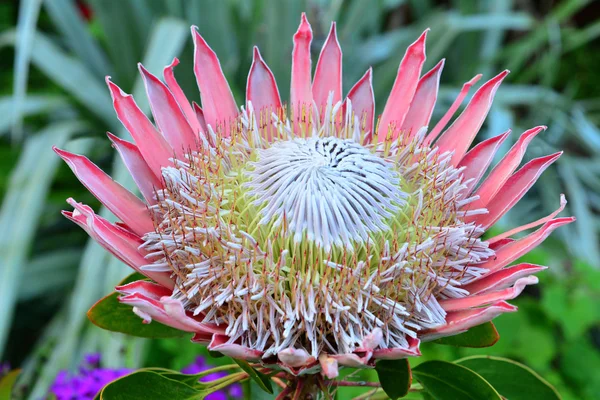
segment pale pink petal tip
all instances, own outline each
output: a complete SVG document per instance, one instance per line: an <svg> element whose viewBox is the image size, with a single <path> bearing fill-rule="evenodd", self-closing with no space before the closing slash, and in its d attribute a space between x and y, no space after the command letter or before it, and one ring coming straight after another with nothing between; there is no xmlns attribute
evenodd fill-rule
<svg viewBox="0 0 600 400"><path fill-rule="evenodd" d="M375 350L373 353L373 359L401 359L411 357L417 357L421 355L420 348L420 339L407 336L408 346L405 348L388 348Z"/></svg>
<svg viewBox="0 0 600 400"><path fill-rule="evenodd" d="M408 47L398 69L397 75L379 122L378 139L380 143L389 137L393 140L397 138L402 127L417 88L422 68L426 58L425 53L425 41L428 30L426 30L415 42Z"/></svg>
<svg viewBox="0 0 600 400"><path fill-rule="evenodd" d="M308 35L312 36L312 29L305 12L304 11L301 15L301 21L297 31L295 35Z"/></svg>
<svg viewBox="0 0 600 400"><path fill-rule="evenodd" d="M263 59L257 46L253 48L253 60L247 80L246 93L247 106L251 102L255 113L259 115L259 119L263 119L270 120L270 113L275 111L281 107L281 101L279 91L274 76L272 72Z"/></svg>
<svg viewBox="0 0 600 400"><path fill-rule="evenodd" d="M141 200L115 181L86 157L53 147L53 150L65 161L82 184L103 204L116 216L128 225L139 236L154 230L154 225L146 206Z"/></svg>
<svg viewBox="0 0 600 400"><path fill-rule="evenodd" d="M425 333L421 336L422 340L427 341L434 340L443 337L455 335L464 332L473 327L489 321L504 313L517 311L517 307L510 304L505 301L499 301L487 307L451 312L448 313L446 319L447 323L439 328L433 329Z"/></svg>
<svg viewBox="0 0 600 400"><path fill-rule="evenodd" d="M339 373L339 368L337 360L334 358L329 357L325 354L321 354L319 357L319 363L321 367L322 374L329 379L334 379L338 377Z"/></svg>
<svg viewBox="0 0 600 400"><path fill-rule="evenodd" d="M211 48L193 25L192 32L194 47L194 71L202 102L206 123L216 129L217 126L224 126L223 135L227 137L230 133L228 129L229 125L238 116L238 109L229 85L225 77L216 53Z"/></svg>
<svg viewBox="0 0 600 400"><path fill-rule="evenodd" d="M307 366L316 362L315 358L309 354L309 353L302 349L289 348L281 351L277 355L278 359L286 366L292 368L298 368Z"/></svg>
<svg viewBox="0 0 600 400"><path fill-rule="evenodd" d="M251 349L245 346L233 343L229 343L230 338L226 335L219 334L215 334L207 347L212 351L217 351L229 357L251 361L258 361L263 357L263 352Z"/></svg>

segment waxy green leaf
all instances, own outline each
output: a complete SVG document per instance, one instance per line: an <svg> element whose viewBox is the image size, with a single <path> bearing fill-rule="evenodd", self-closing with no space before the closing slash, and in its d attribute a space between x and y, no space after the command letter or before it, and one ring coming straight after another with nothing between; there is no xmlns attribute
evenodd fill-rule
<svg viewBox="0 0 600 400"><path fill-rule="evenodd" d="M501 400L500 394L485 379L475 372L461 365L449 362L441 361L429 361L423 363L412 369L413 376L420 382L428 393L436 400Z"/></svg>
<svg viewBox="0 0 600 400"><path fill-rule="evenodd" d="M382 387L386 394L392 399L402 398L408 394L412 380L412 376L410 366L407 359L400 359L398 360L379 360L376 362L375 369Z"/></svg>
<svg viewBox="0 0 600 400"><path fill-rule="evenodd" d="M91 307L87 314L90 321L100 328L110 331L124 333L133 336L148 338L166 338L183 336L185 332L179 330L162 324L155 320L148 324L143 323L143 320L132 311L132 307L121 303L118 301L119 294L115 292L104 297ZM141 274L135 273L130 275L121 282L121 285L141 279L145 279Z"/></svg>
<svg viewBox="0 0 600 400"><path fill-rule="evenodd" d="M433 343L461 347L480 348L493 346L500 338L499 334L492 322L486 322L486 323L476 326L461 334L442 338L433 341Z"/></svg>
<svg viewBox="0 0 600 400"><path fill-rule="evenodd" d="M125 376L110 383L101 391L100 400L144 400L148 399L159 400L178 400L199 399L203 398L204 391L197 390L182 382L170 379L155 372L141 370Z"/></svg>
<svg viewBox="0 0 600 400"><path fill-rule="evenodd" d="M561 398L558 392L546 381L533 370L524 365L508 359L498 357L484 356L471 356L455 362L474 371L485 379L503 396L511 400L560 400Z"/></svg>

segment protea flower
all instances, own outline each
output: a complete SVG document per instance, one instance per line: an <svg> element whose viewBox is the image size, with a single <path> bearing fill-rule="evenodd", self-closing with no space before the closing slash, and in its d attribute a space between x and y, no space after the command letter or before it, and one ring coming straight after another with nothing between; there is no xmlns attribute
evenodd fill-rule
<svg viewBox="0 0 600 400"><path fill-rule="evenodd" d="M194 27L192 33L195 46L194 68L203 107L188 101L173 76L177 60L164 69L165 84L140 65L155 124L142 113L132 98L107 78L116 113L136 143L108 134L146 201L126 190L84 157L56 149L85 186L122 221L113 225L87 206L69 198L74 212L63 212L123 262L152 280L143 280L115 288L145 323L154 320L194 334L193 340L229 356L279 368L295 375L321 372L330 379L337 376L339 366L370 367L376 360L419 356L419 342L459 333L517 308L506 302L538 279L533 275L546 267L528 264L508 265L539 244L555 229L574 218L554 218L566 205L562 196L559 210L544 218L486 240L483 233L519 201L541 174L561 153L534 159L517 170L529 142L546 127L537 127L526 131L482 183L483 177L507 132L469 148L489 110L496 90L509 71L504 71L481 86L455 121L445 128L480 75L467 82L445 116L429 129L444 60L422 76L427 30L407 50L381 116L375 121L371 69L342 97L342 54L333 23L311 79L311 28L304 14L293 40L291 97L287 107L281 101L275 79L256 47L248 78L245 106L237 106L215 54ZM518 240L510 236L538 226L542 227Z"/></svg>

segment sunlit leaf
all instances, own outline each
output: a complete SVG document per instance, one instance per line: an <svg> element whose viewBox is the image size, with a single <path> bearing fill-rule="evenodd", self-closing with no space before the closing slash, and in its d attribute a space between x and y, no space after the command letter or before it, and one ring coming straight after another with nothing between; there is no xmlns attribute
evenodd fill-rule
<svg viewBox="0 0 600 400"><path fill-rule="evenodd" d="M511 400L560 400L560 395L551 385L535 372L531 369L524 365L508 359L498 357L482 356L471 356L455 362L466 367L479 374L485 379L504 397Z"/></svg>
<svg viewBox="0 0 600 400"><path fill-rule="evenodd" d="M412 370L414 376L423 386L428 393L436 400L502 400L497 391L482 377L478 374L463 366L449 362L441 361L429 361L419 365Z"/></svg>

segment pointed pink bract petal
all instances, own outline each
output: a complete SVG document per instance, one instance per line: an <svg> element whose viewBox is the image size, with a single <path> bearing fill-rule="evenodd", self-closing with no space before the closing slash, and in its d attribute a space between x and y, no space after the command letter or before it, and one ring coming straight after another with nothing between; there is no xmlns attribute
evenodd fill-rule
<svg viewBox="0 0 600 400"><path fill-rule="evenodd" d="M488 240L488 244L493 244L504 239L514 235L525 230L533 228L543 224L550 220L555 218L559 213L563 211L567 203L565 196L561 193L559 208L549 215L536 221L530 223L513 229L504 233L494 237Z"/></svg>
<svg viewBox="0 0 600 400"><path fill-rule="evenodd" d="M443 58L437 65L428 72L420 79L413 99L407 114L402 125L401 130L410 132L410 137L414 137L421 127L428 126L432 115L437 98L441 73L443 69L445 61Z"/></svg>
<svg viewBox="0 0 600 400"><path fill-rule="evenodd" d="M323 122L323 111L325 110L330 92L333 92L333 100L332 104L334 105L342 99L342 51L337 36L335 23L333 21L329 34L321 51L316 67L314 79L312 86L312 95Z"/></svg>
<svg viewBox="0 0 600 400"><path fill-rule="evenodd" d="M192 32L194 44L194 71L199 89L203 108L207 124L212 126L216 131L218 126L224 126L223 136L227 138L230 134L228 129L233 120L237 118L238 110L232 92L223 72L219 61L215 53L197 31L196 27L192 27Z"/></svg>
<svg viewBox="0 0 600 400"><path fill-rule="evenodd" d="M193 106L194 112L199 123L201 127L202 132L206 132L208 131L205 118L204 113L200 106L197 103L193 102Z"/></svg>
<svg viewBox="0 0 600 400"><path fill-rule="evenodd" d="M169 273L144 272L141 268L147 261L137 248L144 242L138 236L116 225L112 224L103 218L95 214L90 207L76 202L71 198L66 201L76 210L72 212L62 212L65 216L80 226L94 239L104 248L120 260L141 274L150 278L167 288L172 289L174 284L170 278Z"/></svg>
<svg viewBox="0 0 600 400"><path fill-rule="evenodd" d="M191 104L176 80L174 74L174 67L179 64L179 60L175 57L171 64L167 66L163 69L163 74L166 83L184 114L195 135L199 135L201 131L201 127L192 108Z"/></svg>
<svg viewBox="0 0 600 400"><path fill-rule="evenodd" d="M467 186L465 191L470 194L488 168L495 154L500 146L510 134L512 130L509 130L502 134L483 141L477 145L466 154L460 162L457 167L467 167L463 173L463 182L466 182L471 179L473 180L465 185ZM474 207L471 202L470 208L473 209L479 208L478 203Z"/></svg>
<svg viewBox="0 0 600 400"><path fill-rule="evenodd" d="M202 323L187 315L180 301L165 296L157 300L140 292L136 292L118 298L120 302L134 307L137 314L143 318L145 323L149 323L153 320L182 331L195 333L197 332L212 333L212 327Z"/></svg>
<svg viewBox="0 0 600 400"><path fill-rule="evenodd" d="M253 62L248 75L246 93L247 102L246 106L248 107L248 102L251 102L255 113L255 118L258 118L259 122L263 124L262 128L269 126L265 129L269 130L271 120L271 113L278 111L282 107L280 96L276 82L272 72L261 57L258 47L254 47ZM268 140L271 139L272 132L268 131Z"/></svg>
<svg viewBox="0 0 600 400"><path fill-rule="evenodd" d="M234 343L227 343L230 338L225 335L221 335L215 334L213 337L209 345L207 346L210 351L217 351L233 358L241 359L249 361L258 361L262 358L263 352L256 350Z"/></svg>
<svg viewBox="0 0 600 400"><path fill-rule="evenodd" d="M379 123L378 134L378 141L381 142L385 140L391 130L391 138L394 139L398 137L401 128L414 96L419 80L422 68L426 58L425 53L425 42L428 30L426 30L415 42L408 47L404 56L400 64L396 78Z"/></svg>
<svg viewBox="0 0 600 400"><path fill-rule="evenodd" d="M149 213L147 207L141 200L115 181L94 164L90 160L83 156L71 153L54 147L54 151L66 162L83 185L103 204L116 216L128 225L137 235L141 236L149 232L154 232L154 225Z"/></svg>
<svg viewBox="0 0 600 400"><path fill-rule="evenodd" d="M426 144L429 145L434 141L450 120L454 114L458 109L467 95L470 89L482 76L481 74L478 74L469 81L464 84L459 94L448 110L445 114L430 132L426 139Z"/></svg>
<svg viewBox="0 0 600 400"><path fill-rule="evenodd" d="M565 218L557 218L549 221L536 231L518 240L508 243L497 250L494 258L478 266L479 267L488 269L491 273L499 270L511 263L537 246L543 241L557 228L572 222L576 219L570 216ZM473 281L482 280L486 275Z"/></svg>
<svg viewBox="0 0 600 400"><path fill-rule="evenodd" d="M466 290L472 295L493 290L500 290L511 286L519 279L536 273L546 269L548 267L525 263L501 269L498 271L487 275L478 281L466 285L461 288Z"/></svg>
<svg viewBox="0 0 600 400"><path fill-rule="evenodd" d="M518 202L533 185L544 171L554 162L559 158L562 152L558 152L544 157L537 158L524 165L521 169L511 176L486 206L488 210L488 214L478 215L472 217L477 224L482 226L486 229L490 227ZM470 221L471 217L465 220Z"/></svg>
<svg viewBox="0 0 600 400"><path fill-rule="evenodd" d="M132 96L125 93L107 77L106 82L110 90L113 101L113 105L117 114L118 118L132 136L146 162L155 175L158 177L162 176L161 167L171 165L169 160L173 155L173 150L166 141L164 137L158 132L143 112L139 109Z"/></svg>
<svg viewBox="0 0 600 400"><path fill-rule="evenodd" d="M493 197L500 189L518 167L522 160L528 145L538 133L547 128L544 126L540 126L531 129L523 133L519 138L515 144L495 167L475 194L481 198L474 204L478 207L485 207Z"/></svg>
<svg viewBox="0 0 600 400"><path fill-rule="evenodd" d="M513 312L517 311L517 307L511 305L504 301L500 301L487 307L453 312L448 312L446 319L446 325L431 330L422 335L422 340L427 341L434 340L443 337L455 335L464 332L473 327L492 320L499 315L508 312Z"/></svg>
<svg viewBox="0 0 600 400"><path fill-rule="evenodd" d="M312 30L304 12L302 13L301 22L298 29L293 38L292 68L291 73L291 99L290 104L295 120L299 121L302 115L302 111L311 112L313 103L311 83L311 62L310 47L312 40Z"/></svg>
<svg viewBox="0 0 600 400"><path fill-rule="evenodd" d="M350 100L352 107L352 111L358 120L365 133L371 136L373 135L374 125L375 102L372 81L372 69L370 67L360 80L352 87L347 96L347 100Z"/></svg>
<svg viewBox="0 0 600 400"><path fill-rule="evenodd" d="M477 295L471 295L466 297L441 300L440 304L445 311L449 312L469 309L504 300L511 300L519 296L526 286L537 284L539 280L534 276L529 276L518 279L513 286L502 290L488 292Z"/></svg>
<svg viewBox="0 0 600 400"><path fill-rule="evenodd" d="M153 116L156 123L161 132L179 159L184 160L187 153L196 148L196 136L172 93L163 82L145 69L141 63L137 65L143 79Z"/></svg>
<svg viewBox="0 0 600 400"><path fill-rule="evenodd" d="M495 94L499 86L508 73L508 69L501 73L484 84L475 94L461 115L456 120L442 135L438 140L436 144L439 148L441 152L450 151L454 151L452 158L452 164L457 165L463 157L480 129L490 109Z"/></svg>
<svg viewBox="0 0 600 400"><path fill-rule="evenodd" d="M171 295L172 291L158 284L151 282L142 280L140 281L136 281L123 285L115 287L115 290L121 294L128 295L138 293L155 300L160 300L162 297Z"/></svg>
<svg viewBox="0 0 600 400"><path fill-rule="evenodd" d="M163 187L162 183L158 177L152 172L147 164L137 146L114 135L108 132L108 136L112 143L114 148L118 151L124 163L139 189L148 204L156 204L155 191Z"/></svg>
<svg viewBox="0 0 600 400"><path fill-rule="evenodd" d="M419 347L420 345L420 339L407 336L408 348L388 348L375 350L373 353L373 359L402 359L415 356L419 356L421 355Z"/></svg>

